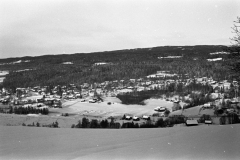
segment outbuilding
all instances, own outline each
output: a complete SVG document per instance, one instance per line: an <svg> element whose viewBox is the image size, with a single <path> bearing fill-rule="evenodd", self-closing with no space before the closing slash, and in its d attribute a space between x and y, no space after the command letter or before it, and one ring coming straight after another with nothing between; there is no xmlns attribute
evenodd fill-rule
<svg viewBox="0 0 240 160"><path fill-rule="evenodd" d="M205 124L212 124L212 120L205 120Z"/></svg>
<svg viewBox="0 0 240 160"><path fill-rule="evenodd" d="M187 126L193 126L198 125L198 121L193 119L188 119L188 121L187 119L185 123L186 125Z"/></svg>

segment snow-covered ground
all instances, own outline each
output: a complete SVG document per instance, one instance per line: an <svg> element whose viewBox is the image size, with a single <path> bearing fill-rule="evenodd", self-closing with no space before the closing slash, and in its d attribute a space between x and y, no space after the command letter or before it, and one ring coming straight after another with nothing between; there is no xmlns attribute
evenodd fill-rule
<svg viewBox="0 0 240 160"><path fill-rule="evenodd" d="M164 57L158 57L158 59L171 58L182 58L184 56L168 56Z"/></svg>
<svg viewBox="0 0 240 160"><path fill-rule="evenodd" d="M222 52L217 52L210 53L208 54L212 55L225 54L231 54L229 52L225 52L221 51Z"/></svg>
<svg viewBox="0 0 240 160"><path fill-rule="evenodd" d="M103 101L105 102L97 103L80 102L80 100L74 100L65 102L64 105L66 107L73 113L78 113L83 111L87 111L89 112L85 114L91 115L108 117L111 116L123 116L124 113L135 115L133 116L151 115L156 112L153 109L159 106L169 108L167 109L172 110L173 102L163 100L159 99L149 99L145 101L145 105L127 105L121 104L121 102L118 98L112 97L108 97ZM108 102L111 102L111 105L108 105Z"/></svg>
<svg viewBox="0 0 240 160"><path fill-rule="evenodd" d="M30 62L30 60L20 60L16 61L7 63L0 63L0 65L14 64L16 64L24 62Z"/></svg>
<svg viewBox="0 0 240 160"><path fill-rule="evenodd" d="M193 107L188 109L182 110L178 110L171 113L169 114L172 115L183 115L187 117L191 117L200 116L204 114L213 116L214 114L214 109L210 108L211 109L202 109L201 110L202 106L195 106L197 107Z"/></svg>
<svg viewBox="0 0 240 160"><path fill-rule="evenodd" d="M0 125L4 126L9 125L17 126L25 123L26 125L39 122L42 125L46 125L51 124L56 121L60 122L59 123L59 127L64 128L70 128L72 124L77 124L79 120L86 116L90 119L96 119L100 120L108 118L113 115L118 121L124 114L140 117L144 115L148 116L158 112L153 110L157 107L165 107L172 111L173 102L167 101L160 99L149 99L145 101L146 105L127 105L121 104L121 102L118 98L114 97L108 97L104 99L104 102L98 103L81 102L81 99L70 100L63 102L63 108L49 108L49 115L27 115L29 116L24 115L6 114L0 114ZM213 115L214 110L210 109L200 110L202 106L197 106L192 108L186 109L184 111L180 110L170 113L170 115L184 115L188 117L199 117L204 114ZM68 117L60 116L67 113L70 115ZM154 120L155 120L161 117L155 117ZM181 101L181 107L183 105ZM111 104L109 105L109 101Z"/></svg>
<svg viewBox="0 0 240 160"><path fill-rule="evenodd" d="M215 58L211 59L207 59L207 61L218 61L223 59L221 58Z"/></svg>
<svg viewBox="0 0 240 160"><path fill-rule="evenodd" d="M45 116L43 115L35 116L31 115L25 116L27 115L4 114L0 114L0 125L4 126L9 125L17 126L25 123L26 125L39 122L42 125L52 124L53 122L58 121L60 128L70 128L72 124L77 124L79 120L86 116L90 119L105 119L111 116L118 118L122 117L124 114L141 117L144 115L151 115L157 112L153 109L159 106L160 107L165 107L172 111L173 102L163 100L159 99L149 99L145 101L146 105L127 105L121 104L121 102L118 98L114 97L108 97L104 99L104 102L98 103L81 102L80 99L71 100L63 102L63 108L49 108L49 115ZM68 117L64 117L60 115L67 113L70 115ZM109 105L109 101L111 104Z"/></svg>
<svg viewBox="0 0 240 160"><path fill-rule="evenodd" d="M239 134L240 130L240 125L227 125L223 126L215 125L211 126L205 125L190 127L179 126L171 128L139 129L64 129L60 128L54 129L38 127L6 126L0 126L0 159L73 159L144 159L215 159L239 159L240 155L239 149L240 147L240 138Z"/></svg>
<svg viewBox="0 0 240 160"><path fill-rule="evenodd" d="M0 83L2 83L5 78L6 77L0 77Z"/></svg>
<svg viewBox="0 0 240 160"><path fill-rule="evenodd" d="M5 78L6 75L9 74L9 71L0 71L0 83L2 83Z"/></svg>
<svg viewBox="0 0 240 160"><path fill-rule="evenodd" d="M0 71L0 76L4 76L10 73L7 71Z"/></svg>

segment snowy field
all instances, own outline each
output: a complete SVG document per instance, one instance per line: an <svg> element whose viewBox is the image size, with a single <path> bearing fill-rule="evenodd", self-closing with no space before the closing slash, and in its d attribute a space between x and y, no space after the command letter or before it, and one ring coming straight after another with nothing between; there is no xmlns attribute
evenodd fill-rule
<svg viewBox="0 0 240 160"><path fill-rule="evenodd" d="M130 114L130 115L142 117L144 115L151 115L157 112L153 109L159 106L160 107L165 107L169 110L172 111L173 103L174 102L164 100L162 99L151 99L145 100L145 105L129 105L121 104L121 102L118 98L114 97L108 97L103 101L105 102L97 103L80 102L80 100L76 100L68 101L64 103L64 107L68 112L73 113L77 113L81 115L97 116L105 118L112 116L123 116L123 114ZM212 109L205 109L200 111L200 110L202 106L197 106L188 109L175 111L170 114L171 115L183 115L189 117L194 117L198 116L199 117L204 114L213 115L214 115L214 110ZM111 101L111 105L106 104ZM183 106L183 104L181 101L180 105Z"/></svg>
<svg viewBox="0 0 240 160"><path fill-rule="evenodd" d="M145 105L127 105L121 104L121 102L118 98L112 97L108 97L106 98L105 98L104 102L99 103L95 103L81 102L78 100L68 101L64 103L64 107L69 109L70 112L78 113L82 114L91 115L98 115L103 117L116 116L123 116L123 114L130 114L136 116L149 115L153 115L151 114L155 113L154 108L158 107L158 106L167 108L172 111L173 102L163 100L159 99L149 99L145 101ZM111 105L106 104L111 101Z"/></svg>
<svg viewBox="0 0 240 160"><path fill-rule="evenodd" d="M189 108L182 111L183 110L178 110L171 113L170 115L183 115L187 117L194 117L198 116L199 117L204 114L205 114L213 116L214 114L214 109L206 109L202 110L204 109L201 110L202 106L198 106L190 108Z"/></svg>
<svg viewBox="0 0 240 160"><path fill-rule="evenodd" d="M0 159L63 159L136 159L207 159L239 159L240 155L239 149L240 147L240 138L239 134L240 130L240 125L228 125L222 126L216 125L212 126L202 125L201 126L189 127L183 127L179 126L171 128L139 129L64 129L60 128L56 129L31 127L13 126L0 126Z"/></svg>
<svg viewBox="0 0 240 160"><path fill-rule="evenodd" d="M0 76L4 76L10 73L7 71L0 71Z"/></svg>
<svg viewBox="0 0 240 160"><path fill-rule="evenodd" d="M23 123L27 125L39 122L42 125L47 125L57 121L60 128L70 128L72 124L77 124L83 117L87 117L89 119L96 119L100 120L105 119L113 115L117 120L125 114L129 114L133 116L137 116L141 117L144 115L151 115L157 112L153 109L159 106L168 108L170 111L172 110L173 102L163 100L159 99L150 99L145 101L146 105L126 105L122 104L118 98L112 97L107 97L104 102L98 103L93 103L83 102L79 99L67 101L63 102L63 108L49 108L49 115L26 115L4 114L0 114L0 126L18 126L23 124ZM184 115L188 117L199 117L203 114L213 115L213 109L201 110L203 111L199 112L201 106L195 106L197 107L190 108L183 111L179 110L171 113L170 115ZM61 116L61 115L67 113L70 115L67 117ZM111 105L108 105L108 102L111 102Z"/></svg>

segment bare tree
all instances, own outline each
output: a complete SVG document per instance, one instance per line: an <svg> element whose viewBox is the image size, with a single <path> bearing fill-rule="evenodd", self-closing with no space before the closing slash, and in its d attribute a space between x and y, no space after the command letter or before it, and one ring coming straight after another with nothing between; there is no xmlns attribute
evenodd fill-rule
<svg viewBox="0 0 240 160"><path fill-rule="evenodd" d="M234 37L230 38L232 42L232 43L234 46L238 46L239 48L240 44L240 16L239 18L238 16L236 21L234 21L234 26L232 28L233 31L232 32L236 35Z"/></svg>
<svg viewBox="0 0 240 160"><path fill-rule="evenodd" d="M228 48L228 52L230 53L228 58L226 62L227 62L227 66L230 70L232 79L237 81L240 82L240 17L237 17L237 19L238 20L234 21L234 26L232 27L232 31L235 35L231 38L230 37L232 45L229 47Z"/></svg>

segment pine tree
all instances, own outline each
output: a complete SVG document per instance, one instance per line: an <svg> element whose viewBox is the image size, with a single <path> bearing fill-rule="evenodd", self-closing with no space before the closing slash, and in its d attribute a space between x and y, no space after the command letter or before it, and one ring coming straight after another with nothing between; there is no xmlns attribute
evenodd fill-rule
<svg viewBox="0 0 240 160"><path fill-rule="evenodd" d="M58 128L58 122L56 120L55 124L55 128Z"/></svg>
<svg viewBox="0 0 240 160"><path fill-rule="evenodd" d="M135 123L134 126L134 128L139 128L139 124L137 123Z"/></svg>
<svg viewBox="0 0 240 160"><path fill-rule="evenodd" d="M99 127L98 120L94 119L92 119L90 123L90 128L98 128Z"/></svg>
<svg viewBox="0 0 240 160"><path fill-rule="evenodd" d="M85 117L83 117L82 120L82 128L88 128L89 122L89 120Z"/></svg>

